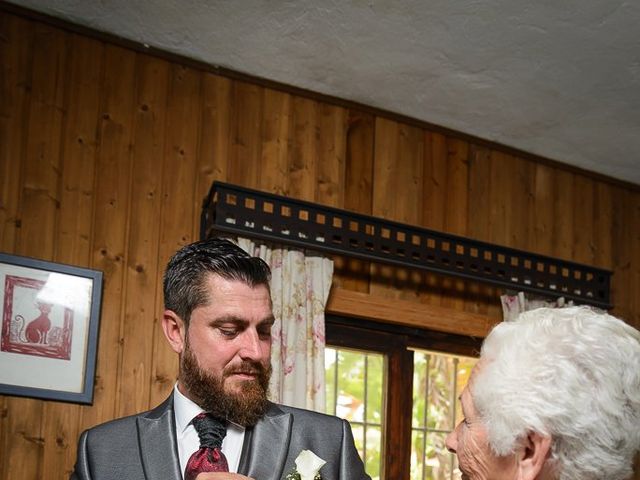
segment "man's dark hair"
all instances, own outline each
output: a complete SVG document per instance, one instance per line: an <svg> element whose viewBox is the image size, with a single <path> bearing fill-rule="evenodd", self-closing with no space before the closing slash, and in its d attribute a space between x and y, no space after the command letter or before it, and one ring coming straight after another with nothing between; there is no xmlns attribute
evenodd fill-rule
<svg viewBox="0 0 640 480"><path fill-rule="evenodd" d="M227 280L240 281L252 287L259 285L269 285L270 277L270 270L267 264L260 258L251 256L229 240L218 238L212 238L193 243L185 246L175 253L169 261L165 272L163 285L165 309L172 310L188 325L191 313L196 308L207 303L208 299L206 281L208 274L215 274Z"/></svg>

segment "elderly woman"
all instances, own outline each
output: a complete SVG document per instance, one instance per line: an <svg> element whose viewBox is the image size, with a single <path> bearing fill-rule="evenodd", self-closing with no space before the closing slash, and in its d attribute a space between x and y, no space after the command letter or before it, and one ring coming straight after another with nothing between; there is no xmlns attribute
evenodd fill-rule
<svg viewBox="0 0 640 480"><path fill-rule="evenodd" d="M461 398L464 419L447 438L447 448L457 455L464 480L622 480L632 477L634 456L640 448L640 332L610 315L583 306L560 309L539 309L524 313L515 322L503 322L494 328L484 342L480 359Z"/></svg>

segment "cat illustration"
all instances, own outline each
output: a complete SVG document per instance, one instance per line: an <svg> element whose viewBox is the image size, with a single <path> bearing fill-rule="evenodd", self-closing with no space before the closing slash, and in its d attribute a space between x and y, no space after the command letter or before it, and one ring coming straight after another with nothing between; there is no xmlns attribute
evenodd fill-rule
<svg viewBox="0 0 640 480"><path fill-rule="evenodd" d="M29 322L24 330L24 334L26 342L43 344L47 344L47 338L49 331L51 328L51 321L48 316L52 308L51 304L42 302L38 302L37 305L41 313L38 317ZM16 321L22 321L24 326L24 318L20 315L16 315Z"/></svg>

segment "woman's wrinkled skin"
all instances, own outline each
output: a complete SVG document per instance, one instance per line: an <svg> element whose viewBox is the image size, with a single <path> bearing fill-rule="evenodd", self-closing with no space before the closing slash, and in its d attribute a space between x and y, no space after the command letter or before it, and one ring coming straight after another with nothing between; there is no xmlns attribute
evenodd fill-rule
<svg viewBox="0 0 640 480"><path fill-rule="evenodd" d="M475 366L467 386L460 397L464 418L446 438L446 445L449 450L457 455L463 480L543 480L552 479L545 467L545 461L547 457L550 445L550 439L534 433L530 434L512 454L505 456L498 456L489 447L487 431L475 407L472 390L474 381L483 365L482 361Z"/></svg>
<svg viewBox="0 0 640 480"><path fill-rule="evenodd" d="M462 480L511 480L516 479L516 467L515 456L499 457L493 454L488 443L486 430L475 410L471 393L468 388L462 392L461 399L464 417L455 430L448 435L446 441L447 448L458 455L459 467L462 473Z"/></svg>

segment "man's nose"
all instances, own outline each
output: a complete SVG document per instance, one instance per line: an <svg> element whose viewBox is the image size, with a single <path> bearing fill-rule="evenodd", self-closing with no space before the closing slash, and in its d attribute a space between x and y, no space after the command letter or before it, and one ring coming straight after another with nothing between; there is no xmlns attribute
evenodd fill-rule
<svg viewBox="0 0 640 480"><path fill-rule="evenodd" d="M248 329L243 333L243 341L241 349L239 351L241 358L246 359L256 360L261 359L262 355L262 345L257 331Z"/></svg>
<svg viewBox="0 0 640 480"><path fill-rule="evenodd" d="M456 429L448 434L445 440L445 444L448 451L455 454L457 449L457 438Z"/></svg>

